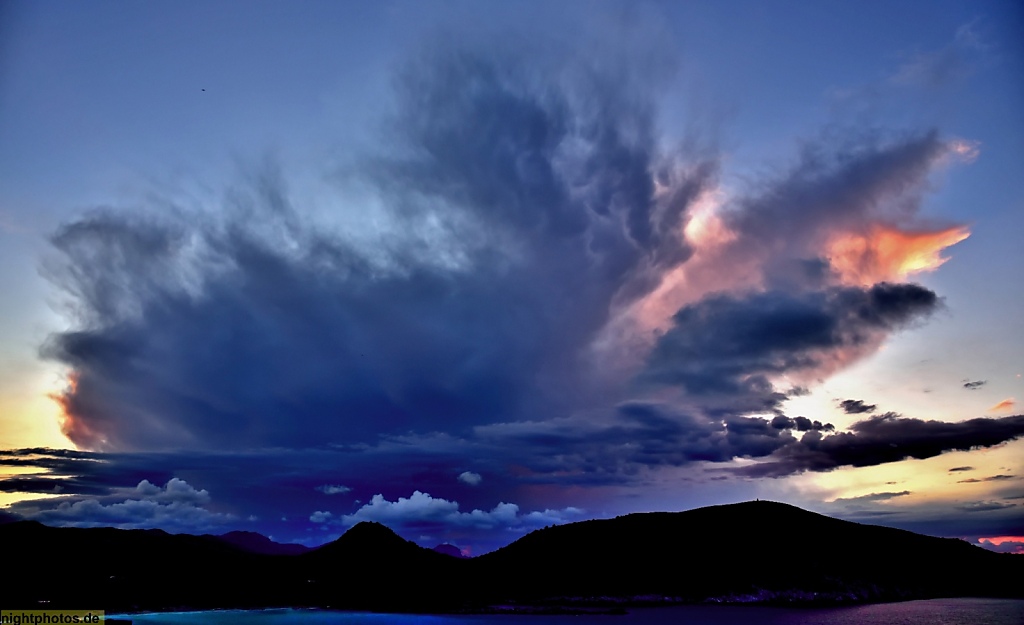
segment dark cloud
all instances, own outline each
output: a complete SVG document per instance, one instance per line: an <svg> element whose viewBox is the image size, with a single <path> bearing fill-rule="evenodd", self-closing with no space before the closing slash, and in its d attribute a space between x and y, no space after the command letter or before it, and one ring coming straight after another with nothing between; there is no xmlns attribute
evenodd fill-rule
<svg viewBox="0 0 1024 625"><path fill-rule="evenodd" d="M778 415L771 420L771 426L777 429L795 429L799 431L810 431L814 430L829 431L834 431L835 427L830 423L823 424L819 421L815 420L813 421L805 417L801 416L790 418L784 415Z"/></svg>
<svg viewBox="0 0 1024 625"><path fill-rule="evenodd" d="M933 457L948 451L963 451L997 445L1024 436L1024 415L994 419L990 418L978 418L960 422L926 421L887 413L852 424L849 432L841 432L826 436L816 431L807 432L801 439L778 449L767 461L734 469L736 473L752 477L778 477L806 471L826 471L843 466L870 466L908 459L921 459Z"/></svg>
<svg viewBox="0 0 1024 625"><path fill-rule="evenodd" d="M957 509L966 512L988 512L1006 509L1016 507L1016 504L992 501L981 501L977 502L973 502L957 507Z"/></svg>
<svg viewBox="0 0 1024 625"><path fill-rule="evenodd" d="M216 205L193 211L159 206L152 211L96 210L57 230L44 272L61 292L70 329L50 336L40 353L71 371L62 401L67 436L91 453L25 449L0 453L0 464L37 470L0 481L0 490L59 496L15 505L17 514L58 524L248 528L254 523L315 544L357 520L381 520L467 544L460 532L520 530L576 517L568 492L640 483L656 468L754 460L731 473L774 476L868 465L998 444L1022 435L1021 416L942 424L882 414L837 433L833 424L781 413L782 400L875 350L888 335L924 319L941 305L937 295L882 266L870 249L841 268L830 247L838 235L865 238L879 225L910 228L929 175L951 148L934 131L886 136L855 131L806 143L794 167L729 201L716 217L729 236L700 257L694 208L717 183L719 162L712 150L673 149L657 131L651 72L627 76L602 59L574 62L535 55L522 60L443 46L422 55L399 75L387 133L377 147L331 178L349 213L365 212L369 233L325 226L322 207L299 204L283 174L270 164L250 173ZM844 401L849 415L874 411L860 400ZM685 269L684 294L662 287ZM657 308L660 319L642 320L642 311Z"/></svg>
<svg viewBox="0 0 1024 625"><path fill-rule="evenodd" d="M33 475L18 475L10 477L0 478L0 492L11 492L41 494L68 494L91 495L104 494L105 489L85 481L73 479Z"/></svg>
<svg viewBox="0 0 1024 625"><path fill-rule="evenodd" d="M963 480L960 480L956 483L976 483L992 481L1001 481L1017 479L1016 476L1001 474L999 475L990 476L982 478L971 478Z"/></svg>
<svg viewBox="0 0 1024 625"><path fill-rule="evenodd" d="M158 527L170 531L188 531L197 532L215 529L233 521L230 515L209 510L210 496L206 490L197 490L184 480L173 478L162 487L143 480L133 488L117 489L102 497L78 498L73 497L50 500L28 500L17 502L10 507L19 516L51 525L82 527L110 526L130 529Z"/></svg>
<svg viewBox="0 0 1024 625"><path fill-rule="evenodd" d="M963 387L968 390L976 390L988 383L986 380L980 380L978 381L968 381L963 383Z"/></svg>
<svg viewBox="0 0 1024 625"><path fill-rule="evenodd" d="M73 383L63 395L67 433L78 446L108 449L237 448L372 440L379 433L455 427L582 407L601 398L603 388L587 380L579 360L608 319L613 304L624 305L654 288L660 275L686 260L690 252L680 230L689 205L715 179L715 160L689 159L684 165L658 148L651 105L597 74L580 71L544 78L513 62L446 48L430 55L401 76L392 150L367 159L353 174L384 200L387 236L375 242L372 253L346 237L315 227L307 208L293 205L286 183L272 168L253 177L226 200L218 218L170 212L155 218L103 210L61 227L51 240L59 255L47 264L48 277L65 293L75 328L49 337L41 354L73 369Z"/></svg>
<svg viewBox="0 0 1024 625"><path fill-rule="evenodd" d="M894 498L910 495L911 491L902 491L898 492L889 492L873 493L866 495L848 498L837 498L832 503L854 504L871 503L881 501L887 501Z"/></svg>
<svg viewBox="0 0 1024 625"><path fill-rule="evenodd" d="M959 472L970 471L974 470L974 467L968 466L961 466L959 467L950 468L948 472Z"/></svg>
<svg viewBox="0 0 1024 625"><path fill-rule="evenodd" d="M841 409L847 414L861 414L874 412L877 408L877 405L867 404L861 400L846 399L841 401L840 404Z"/></svg>
<svg viewBox="0 0 1024 625"><path fill-rule="evenodd" d="M722 414L775 410L786 396L772 385L768 378L786 372L812 371L827 366L839 352L862 350L877 343L880 337L929 314L938 306L939 300L933 292L918 285L881 283L868 288L841 287L796 294L778 291L755 293L744 296L716 295L685 307L674 315L672 327L659 338L640 377L643 383L678 386L690 397L718 399L713 411Z"/></svg>

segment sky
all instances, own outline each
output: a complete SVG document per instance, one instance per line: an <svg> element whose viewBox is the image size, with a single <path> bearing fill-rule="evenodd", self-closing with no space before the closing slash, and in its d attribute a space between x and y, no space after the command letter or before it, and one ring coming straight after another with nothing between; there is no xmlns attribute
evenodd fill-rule
<svg viewBox="0 0 1024 625"><path fill-rule="evenodd" d="M157 527L173 532L259 531L277 540L322 545L360 521L378 521L426 547L449 541L471 555L494 550L541 526L631 513L770 499L850 520L963 539L997 551L1024 553L1024 332L1021 324L1024 214L1024 8L1017 2L727 2L150 2L5 2L0 8L0 440L0 515L65 526Z"/></svg>

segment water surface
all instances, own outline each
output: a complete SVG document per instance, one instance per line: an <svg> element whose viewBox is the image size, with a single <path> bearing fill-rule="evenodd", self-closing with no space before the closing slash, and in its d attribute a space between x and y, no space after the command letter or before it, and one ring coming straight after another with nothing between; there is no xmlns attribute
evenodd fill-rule
<svg viewBox="0 0 1024 625"><path fill-rule="evenodd" d="M418 615L298 610L233 611L187 612L131 615L134 625L455 625L771 625L1021 625L1024 621L1024 600L967 598L963 599L941 599L848 607L803 609L737 606L685 606L662 608L635 609L622 616L596 615L569 616L533 615Z"/></svg>

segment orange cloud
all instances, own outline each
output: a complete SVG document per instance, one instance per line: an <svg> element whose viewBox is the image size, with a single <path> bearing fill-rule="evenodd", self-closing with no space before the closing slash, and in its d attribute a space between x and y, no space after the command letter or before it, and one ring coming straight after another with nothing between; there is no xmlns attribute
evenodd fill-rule
<svg viewBox="0 0 1024 625"><path fill-rule="evenodd" d="M1008 411L1012 410L1016 403L1015 399L1011 397L1001 401L988 409L988 411L993 412L997 412Z"/></svg>
<svg viewBox="0 0 1024 625"><path fill-rule="evenodd" d="M1024 543L1024 536L996 536L994 537L981 537L977 540L982 543L989 543L995 545L1000 545L1005 542L1018 543Z"/></svg>
<svg viewBox="0 0 1024 625"><path fill-rule="evenodd" d="M868 286L879 282L901 280L912 274L935 270L949 259L940 254L944 249L962 241L970 236L969 230L963 226L931 231L904 231L897 228L874 223L865 234L843 232L833 236L826 246L826 253L832 267L839 275L843 283Z"/></svg>
<svg viewBox="0 0 1024 625"><path fill-rule="evenodd" d="M72 370L67 377L67 385L62 392L49 394L49 397L57 403L61 409L62 413L60 425L61 432L78 447L98 448L102 446L105 441L102 435L89 426L85 420L78 417L79 408L76 394L80 376L78 372Z"/></svg>
<svg viewBox="0 0 1024 625"><path fill-rule="evenodd" d="M978 543L981 544L987 543L994 546L1003 546L998 551L1015 554L1024 555L1024 536L998 536L994 537L982 537L978 538Z"/></svg>

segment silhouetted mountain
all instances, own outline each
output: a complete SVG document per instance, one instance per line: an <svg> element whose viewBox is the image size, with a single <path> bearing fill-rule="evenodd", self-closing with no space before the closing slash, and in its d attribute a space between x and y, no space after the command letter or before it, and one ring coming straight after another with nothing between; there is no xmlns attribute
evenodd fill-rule
<svg viewBox="0 0 1024 625"><path fill-rule="evenodd" d="M52 528L30 521L21 521L0 526L0 548L11 563L17 563L16 574L5 576L4 595L26 606L45 605L55 608L97 604L108 610L124 610L184 607L205 609L227 605L256 606L264 604L273 585L275 569L264 564L270 556L250 553L212 536L171 535L161 530L124 530L108 528Z"/></svg>
<svg viewBox="0 0 1024 625"><path fill-rule="evenodd" d="M515 597L537 600L553 597L624 597L657 596L689 601L719 598L730 600L849 600L874 601L944 596L1023 596L1024 588L1018 583L1024 573L1024 558L990 552L960 540L929 537L897 529L853 523L816 514L782 503L757 501L671 513L648 513L555 526L533 532L506 547L478 558L494 571L532 563L529 575L509 576L504 587Z"/></svg>
<svg viewBox="0 0 1024 625"><path fill-rule="evenodd" d="M217 536L220 540L250 552L271 555L296 555L310 551L310 548L300 544L290 543L278 543L259 533L247 531L233 531Z"/></svg>
<svg viewBox="0 0 1024 625"><path fill-rule="evenodd" d="M383 525L373 522L362 522L351 528L337 540L296 558L307 579L309 604L360 609L401 611L412 610L441 610L472 601L475 597L464 597L456 581L466 576L466 571L459 567L462 562L405 540Z"/></svg>
<svg viewBox="0 0 1024 625"><path fill-rule="evenodd" d="M951 596L1024 596L1024 557L990 552L959 540L929 537L895 529L845 522L773 502L751 502L672 513L644 513L540 529L493 553L471 559L457 558L412 544L378 523L359 523L334 542L298 555L258 553L249 546L266 542L251 536L236 537L236 544L215 536L171 535L159 530L50 528L26 520L0 526L0 553L17 574L8 576L3 593L28 609L44 599L50 607L100 606L108 610L200 609L220 607L312 606L387 611L481 610L494 605L619 605L706 601L851 602Z"/></svg>
<svg viewBox="0 0 1024 625"><path fill-rule="evenodd" d="M449 543L443 543L432 548L436 552L453 557L459 558L463 558L465 557L460 549L456 546Z"/></svg>

